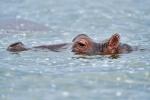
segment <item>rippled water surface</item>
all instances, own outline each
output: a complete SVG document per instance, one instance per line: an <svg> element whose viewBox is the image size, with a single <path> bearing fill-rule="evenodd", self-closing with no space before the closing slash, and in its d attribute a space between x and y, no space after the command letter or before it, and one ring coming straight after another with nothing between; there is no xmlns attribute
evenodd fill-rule
<svg viewBox="0 0 150 100"><path fill-rule="evenodd" d="M150 34L150 0L75 0L4 0L0 0L0 100L150 100ZM71 42L74 37L80 33L85 33L98 42L109 37L116 32L120 33L122 42L135 46L139 46L142 50L135 51L129 54L121 54L117 59L113 59L107 56L82 56L74 55L69 49L61 52L29 51L22 52L18 54L13 54L7 51L6 50L7 46L12 43L17 41L21 41L29 47L44 44L54 44L58 43Z"/></svg>

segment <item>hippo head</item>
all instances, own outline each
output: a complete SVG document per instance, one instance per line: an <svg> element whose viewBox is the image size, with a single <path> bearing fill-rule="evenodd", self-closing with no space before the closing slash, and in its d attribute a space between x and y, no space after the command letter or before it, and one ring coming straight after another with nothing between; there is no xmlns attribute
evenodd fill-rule
<svg viewBox="0 0 150 100"><path fill-rule="evenodd" d="M115 54L119 53L119 51L120 47L119 49L120 43L120 36L117 32L116 34L112 35L107 41L103 43L99 43L99 46L100 54Z"/></svg>
<svg viewBox="0 0 150 100"><path fill-rule="evenodd" d="M119 34L115 33L117 34L112 35L107 41L99 43L96 43L90 38L88 36L84 34L80 34L73 39L73 42L72 51L76 53L74 54L85 54L89 55L98 54L102 55L111 54L115 54L119 53L120 38Z"/></svg>
<svg viewBox="0 0 150 100"><path fill-rule="evenodd" d="M72 51L73 52L75 52L75 54L88 54L89 55L94 53L95 51L95 44L92 39L87 36L88 35L82 34L77 35L75 38L74 38L72 42L73 42Z"/></svg>
<svg viewBox="0 0 150 100"><path fill-rule="evenodd" d="M25 48L24 44L21 42L17 42L15 43L14 43L10 45L9 46L7 49L8 51L15 52L24 51L28 49L26 48Z"/></svg>

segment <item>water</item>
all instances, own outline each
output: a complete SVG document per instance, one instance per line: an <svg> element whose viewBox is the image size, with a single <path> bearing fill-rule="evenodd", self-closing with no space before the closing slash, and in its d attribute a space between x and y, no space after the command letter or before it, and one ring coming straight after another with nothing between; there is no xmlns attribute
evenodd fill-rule
<svg viewBox="0 0 150 100"><path fill-rule="evenodd" d="M150 100L150 55L149 51L150 45L150 28L149 30L150 22L150 1L148 0L108 0L42 0L1 0L0 3L0 65L0 100ZM30 47L35 45L48 44L71 42L74 37L80 33L85 33L98 42L109 37L116 32L120 33L122 42L135 46L146 49L142 51L135 51L129 54L122 54L116 59L112 59L106 56L77 56L68 50L60 52L49 52L39 51L35 52L31 51L22 52L18 54L13 54L6 51L7 46L12 43L17 41L21 41ZM14 23L14 20L21 20L20 23ZM31 26L27 27L28 25L28 21ZM18 28L14 27L15 24ZM19 28L23 26L25 28Z"/></svg>

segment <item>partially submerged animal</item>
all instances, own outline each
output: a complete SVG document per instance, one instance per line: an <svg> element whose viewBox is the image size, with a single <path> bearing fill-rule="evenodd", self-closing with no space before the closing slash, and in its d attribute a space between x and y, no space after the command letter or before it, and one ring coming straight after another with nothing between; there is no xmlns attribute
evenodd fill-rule
<svg viewBox="0 0 150 100"><path fill-rule="evenodd" d="M127 44L121 43L120 40L120 35L116 33L117 34L112 35L110 38L103 42L98 43L94 42L91 38L84 34L80 34L75 37L72 41L72 43L68 43L47 45L35 46L31 48L26 47L22 42L17 42L10 45L9 46L7 49L9 51L13 52L17 52L29 50L33 50L44 49L57 52L58 51L63 51L61 50L66 49L70 47L71 45L71 50L76 54L93 55L112 55L117 54L128 53L134 50L133 49L133 48Z"/></svg>

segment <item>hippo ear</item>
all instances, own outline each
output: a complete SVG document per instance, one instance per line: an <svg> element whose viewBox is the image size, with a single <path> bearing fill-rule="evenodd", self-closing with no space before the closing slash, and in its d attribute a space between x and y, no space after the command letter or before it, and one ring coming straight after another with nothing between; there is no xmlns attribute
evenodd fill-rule
<svg viewBox="0 0 150 100"><path fill-rule="evenodd" d="M112 36L109 40L108 43L108 48L110 49L114 49L118 48L118 47L120 43L120 35L117 33L113 35Z"/></svg>
<svg viewBox="0 0 150 100"><path fill-rule="evenodd" d="M90 39L87 35L83 34L80 34L76 36L72 41L73 42L77 40L77 39L84 38L89 38Z"/></svg>

